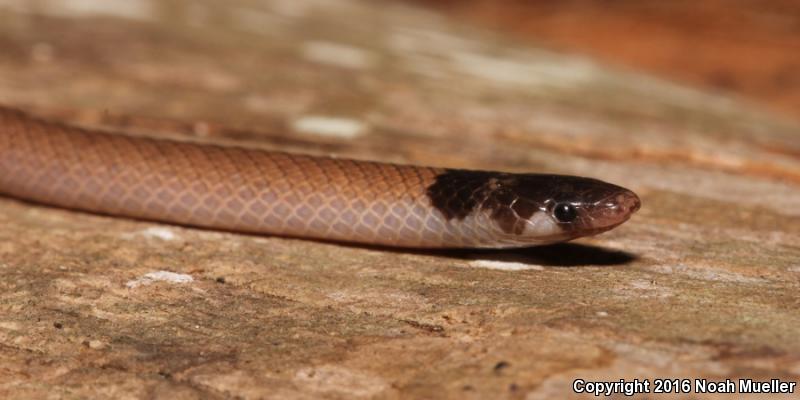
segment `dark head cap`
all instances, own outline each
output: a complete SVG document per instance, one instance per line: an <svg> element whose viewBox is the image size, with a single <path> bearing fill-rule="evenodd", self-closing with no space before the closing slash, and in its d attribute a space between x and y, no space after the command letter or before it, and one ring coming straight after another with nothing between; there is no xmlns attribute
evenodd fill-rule
<svg viewBox="0 0 800 400"><path fill-rule="evenodd" d="M630 190L595 179L560 175L536 174L513 174L492 172L451 170L439 176L436 182L428 188L428 194L433 204L449 219L464 219L474 217L494 224L497 229L496 235L507 245L518 246L559 242L606 231L626 221L640 206L640 199Z"/></svg>

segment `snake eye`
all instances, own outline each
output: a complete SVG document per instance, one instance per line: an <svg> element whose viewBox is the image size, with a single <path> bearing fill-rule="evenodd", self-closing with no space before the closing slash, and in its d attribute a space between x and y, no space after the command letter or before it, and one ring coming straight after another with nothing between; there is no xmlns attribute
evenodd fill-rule
<svg viewBox="0 0 800 400"><path fill-rule="evenodd" d="M574 206L570 204L566 203L560 203L555 206L553 211L553 215L559 222L566 223L571 222L575 220L577 216L577 212Z"/></svg>

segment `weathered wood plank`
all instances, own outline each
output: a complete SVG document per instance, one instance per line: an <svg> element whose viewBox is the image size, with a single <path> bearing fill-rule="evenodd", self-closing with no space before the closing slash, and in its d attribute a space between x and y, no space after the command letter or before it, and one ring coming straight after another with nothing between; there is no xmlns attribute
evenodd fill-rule
<svg viewBox="0 0 800 400"><path fill-rule="evenodd" d="M62 397L287 398L415 397L420 398L569 398L573 378L600 379L675 377L797 379L800 356L798 301L800 274L800 127L744 103L600 65L580 57L528 47L417 8L384 2L236 1L218 3L131 1L121 11L90 13L66 1L37 2L7 1L0 4L0 102L75 123L167 135L188 135L211 141L243 141L256 146L408 163L590 175L635 189L644 206L631 222L607 234L577 244L509 252L402 252L196 230L94 216L0 199L0 393L5 397Z"/></svg>

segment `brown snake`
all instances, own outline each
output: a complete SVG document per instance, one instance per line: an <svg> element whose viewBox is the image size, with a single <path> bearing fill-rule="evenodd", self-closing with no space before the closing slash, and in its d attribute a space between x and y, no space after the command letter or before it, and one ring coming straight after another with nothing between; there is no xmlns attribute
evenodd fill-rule
<svg viewBox="0 0 800 400"><path fill-rule="evenodd" d="M627 189L590 178L540 174L518 174L411 166L298 155L278 152L114 134L68 126L35 118L22 112L0 107L0 194L37 203L97 213L224 230L402 247L518 247L558 242L606 231L626 221L640 206L639 198Z"/></svg>

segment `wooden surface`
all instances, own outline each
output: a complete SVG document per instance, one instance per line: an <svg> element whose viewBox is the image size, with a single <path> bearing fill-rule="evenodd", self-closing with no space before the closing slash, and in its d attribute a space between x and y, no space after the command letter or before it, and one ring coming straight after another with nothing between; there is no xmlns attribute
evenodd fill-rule
<svg viewBox="0 0 800 400"><path fill-rule="evenodd" d="M420 3L518 37L529 42L553 48L584 53L613 64L636 68L665 78L756 101L775 111L800 120L800 3L795 0L672 0L668 2L653 0L568 0L564 1L492 0L408 0Z"/></svg>
<svg viewBox="0 0 800 400"><path fill-rule="evenodd" d="M408 252L198 230L90 215L0 199L0 394L4 398L525 398L588 398L572 394L572 379L601 380L675 378L800 380L800 144L798 124L745 102L599 64L587 58L535 48L414 6L366 1L134 1L118 3L0 1L0 103L72 123L160 135L190 135L202 140L415 164L588 175L629 187L641 195L644 208L629 222L612 232L573 244L516 251ZM691 399L733 398L727 395L691 395Z"/></svg>

